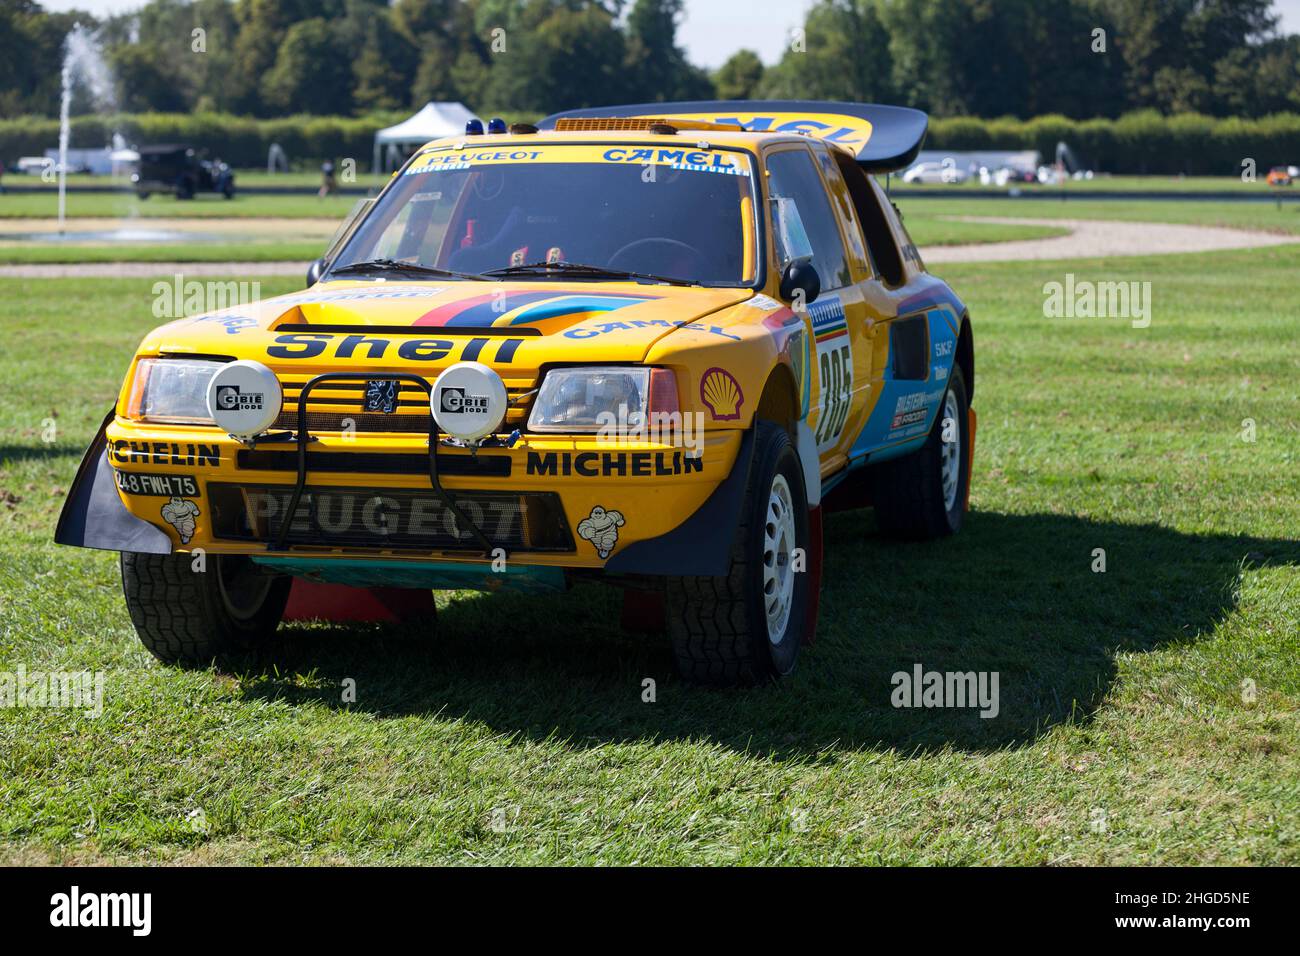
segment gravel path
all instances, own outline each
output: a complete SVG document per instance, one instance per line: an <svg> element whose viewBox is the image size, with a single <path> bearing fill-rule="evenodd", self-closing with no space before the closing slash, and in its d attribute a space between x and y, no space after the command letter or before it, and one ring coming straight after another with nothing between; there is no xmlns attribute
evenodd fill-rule
<svg viewBox="0 0 1300 956"><path fill-rule="evenodd" d="M948 246L933 246L923 250L927 263L1067 259L1197 252L1281 245L1300 242L1300 236L1192 225L1094 220L1067 220L1003 217L953 217L961 221L1053 226L1070 229L1070 235L1049 238ZM124 262L116 263L0 265L0 278L123 277L150 277L180 274L190 277L305 276L308 262L206 262L200 263Z"/></svg>
<svg viewBox="0 0 1300 956"><path fill-rule="evenodd" d="M1031 240L1020 240L990 243L931 247L922 250L926 263L1065 259L1198 252L1280 245L1300 242L1300 236L1194 225L1097 220L1045 219L1006 217L953 217L963 222L1053 226L1069 229L1070 235Z"/></svg>

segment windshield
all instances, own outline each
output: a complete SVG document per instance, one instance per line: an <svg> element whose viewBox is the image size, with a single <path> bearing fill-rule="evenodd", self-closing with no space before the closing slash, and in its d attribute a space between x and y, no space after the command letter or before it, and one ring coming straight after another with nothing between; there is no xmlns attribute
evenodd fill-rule
<svg viewBox="0 0 1300 956"><path fill-rule="evenodd" d="M382 258L464 273L483 273L540 262L578 263L603 269L679 278L705 285L740 286L755 281L756 230L750 158L743 152L707 149L598 145L531 145L527 148L437 149L418 155L379 201L334 262L332 269Z"/></svg>

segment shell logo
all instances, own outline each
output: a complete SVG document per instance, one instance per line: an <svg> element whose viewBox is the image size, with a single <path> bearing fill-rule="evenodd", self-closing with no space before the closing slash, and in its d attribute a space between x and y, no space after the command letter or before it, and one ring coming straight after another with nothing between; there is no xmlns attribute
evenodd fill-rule
<svg viewBox="0 0 1300 956"><path fill-rule="evenodd" d="M713 367L706 371L701 379L700 392L701 399L709 410L714 420L722 421L739 419L744 399L743 392L736 378L730 373L720 367Z"/></svg>

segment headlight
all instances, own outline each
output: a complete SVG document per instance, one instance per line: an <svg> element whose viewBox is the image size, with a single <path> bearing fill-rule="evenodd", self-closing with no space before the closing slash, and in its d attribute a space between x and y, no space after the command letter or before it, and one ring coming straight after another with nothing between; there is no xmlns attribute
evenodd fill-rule
<svg viewBox="0 0 1300 956"><path fill-rule="evenodd" d="M646 422L648 413L678 411L675 377L671 370L640 367L579 367L549 370L544 378L528 421L529 431L591 431L616 423L635 428Z"/></svg>
<svg viewBox="0 0 1300 956"><path fill-rule="evenodd" d="M165 359L143 359L137 364L127 416L134 419L162 423L195 424L214 424L207 405L208 383L224 363L212 360Z"/></svg>

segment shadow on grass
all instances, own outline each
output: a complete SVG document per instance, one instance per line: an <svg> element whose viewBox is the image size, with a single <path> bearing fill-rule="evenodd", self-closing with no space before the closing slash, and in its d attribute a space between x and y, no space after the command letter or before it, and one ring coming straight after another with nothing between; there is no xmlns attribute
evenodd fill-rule
<svg viewBox="0 0 1300 956"><path fill-rule="evenodd" d="M835 514L827 527L827 564L817 642L805 650L796 675L779 684L739 692L690 688L674 676L666 637L625 635L619 628L620 592L588 585L564 595L540 598L500 593L459 599L441 611L435 626L289 626L274 661L243 680L247 696L348 707L383 717L416 714L458 718L529 739L557 738L579 747L643 740L697 739L786 759L832 759L842 750L889 748L921 753L942 749L981 751L1028 744L1056 723L1088 720L1116 679L1115 655L1196 640L1232 611L1242 565L1300 563L1300 544L1238 537L1186 535L1160 527L1112 524L1065 516L972 513L961 536L930 544L898 544L877 536L869 511ZM982 720L975 710L893 708L891 675L920 663L926 670L999 672L1000 711ZM356 703L341 703L342 681L356 680ZM645 678L656 681L657 702L642 702ZM1097 548L1105 549L1106 572L1091 570Z"/></svg>
<svg viewBox="0 0 1300 956"><path fill-rule="evenodd" d="M73 468L84 455L87 448L67 442L60 442L55 444L25 445L10 445L0 444L0 464L16 464L28 461L52 461L58 459L73 459Z"/></svg>

